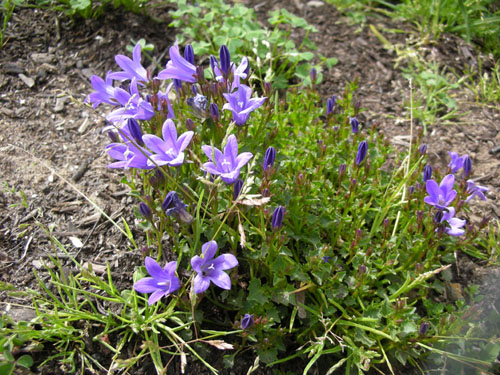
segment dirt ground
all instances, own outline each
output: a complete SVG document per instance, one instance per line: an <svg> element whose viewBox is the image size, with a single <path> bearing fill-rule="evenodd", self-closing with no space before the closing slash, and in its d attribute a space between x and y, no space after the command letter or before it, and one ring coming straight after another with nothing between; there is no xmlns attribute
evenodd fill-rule
<svg viewBox="0 0 500 375"><path fill-rule="evenodd" d="M126 219L140 242L140 231L134 229L132 209L137 203L119 182L123 172L106 168L110 158L103 151L109 139L100 133L103 127L103 117L81 103L92 89L88 78L94 74L104 76L108 70L117 69L113 58L117 54L127 54L126 45L143 37L155 46L155 55L165 64L168 48L174 42L175 30L167 27L168 15L164 12L165 23L157 24L145 17L117 11L108 12L98 20L71 20L60 14L30 9L20 9L14 14L7 30L7 44L0 52L0 169L2 173L0 196L0 280L13 284L18 288L37 287L32 270L42 268L41 261L54 252L46 234L35 222L39 222L50 230L71 252L79 261L100 264L109 262L119 284L130 289L132 270L142 262L142 254L128 250L126 240L84 197L90 198L115 220ZM263 21L268 10L281 6L304 18L320 30L311 36L324 56L339 58L339 63L324 74L324 80L318 88L325 97L340 93L350 80L359 77L359 87L356 96L366 110L360 118L364 124L379 123L379 128L389 140L400 148L406 147L410 130L408 110L403 103L410 94L408 81L394 66L396 52L385 49L369 28L351 24L333 8L319 1L299 2L286 0L271 2L247 0L246 5L255 9ZM477 202L469 219L478 222L483 215L499 220L500 153L489 152L500 144L500 112L498 104L489 106L476 103L470 90L461 90L453 94L463 115L455 124L443 126L438 124L429 127L425 138L433 165L444 168L448 162L448 151L470 154L473 164L473 179L490 189L487 202ZM454 69L459 75L478 60L474 48L455 36L445 36L439 44L420 47L424 56ZM408 30L411 26L398 24L386 18L369 18L367 23L372 23L393 44L403 44L405 35L385 32L392 29ZM466 281L498 280L498 272L466 259L468 266ZM18 318L29 319L32 311L12 308L10 313ZM486 293L500 294L494 281L482 285ZM0 292L0 301L22 304L30 301L8 299L5 292ZM491 57L483 56L484 68L492 65ZM18 195L25 194L26 208L21 203ZM5 310L9 305L3 302L0 309ZM146 367L136 373L149 373ZM498 298L490 303L499 307ZM242 367L245 374L249 366Z"/></svg>

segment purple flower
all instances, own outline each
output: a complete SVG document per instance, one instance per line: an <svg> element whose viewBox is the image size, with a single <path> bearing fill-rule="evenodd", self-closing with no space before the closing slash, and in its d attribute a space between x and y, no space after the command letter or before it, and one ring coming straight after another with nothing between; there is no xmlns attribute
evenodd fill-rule
<svg viewBox="0 0 500 375"><path fill-rule="evenodd" d="M166 68L158 74L157 78L162 80L171 79L177 79L179 80L193 83L196 82L196 67L190 62L180 55L179 49L177 41L176 41L174 46L170 47L169 51L169 55L171 60L167 62Z"/></svg>
<svg viewBox="0 0 500 375"><path fill-rule="evenodd" d="M195 97L189 98L187 99L187 103L194 111L196 116L203 118L206 116L206 111L208 103L207 97L203 95L199 94L196 94Z"/></svg>
<svg viewBox="0 0 500 375"><path fill-rule="evenodd" d="M166 196L162 204L162 208L168 216L175 216L185 223L190 223L193 219L192 215L189 214L186 209L187 205L182 202L178 195L175 191L170 191Z"/></svg>
<svg viewBox="0 0 500 375"><path fill-rule="evenodd" d="M448 152L451 158L451 160L448 166L450 169L451 173L455 173L463 167L464 163L464 159L466 155L459 157L457 153L453 152Z"/></svg>
<svg viewBox="0 0 500 375"><path fill-rule="evenodd" d="M265 153L263 166L264 170L266 170L273 167L274 164L276 156L276 151L274 147L270 146L266 151Z"/></svg>
<svg viewBox="0 0 500 375"><path fill-rule="evenodd" d="M435 181L431 179L426 181L426 190L429 195L424 198L424 202L428 204L436 207L440 209L446 209L451 203L455 198L457 194L456 190L453 189L455 180L454 176L451 173L443 178L439 186Z"/></svg>
<svg viewBox="0 0 500 375"><path fill-rule="evenodd" d="M236 200L239 196L243 185L243 181L241 179L237 179L234 184L233 187L233 200Z"/></svg>
<svg viewBox="0 0 500 375"><path fill-rule="evenodd" d="M129 124L128 123L119 130L119 132L125 143L112 143L105 147L109 156L119 161L108 165L109 168L127 168L150 169L154 167L148 164L148 158L150 157L151 153L137 144L129 128Z"/></svg>
<svg viewBox="0 0 500 375"><path fill-rule="evenodd" d="M150 209L146 203L142 202L140 202L139 205L139 210L142 216L149 220L150 219L152 218L152 213Z"/></svg>
<svg viewBox="0 0 500 375"><path fill-rule="evenodd" d="M152 293L148 300L148 304L152 305L163 297L172 293L179 289L181 285L179 280L175 273L177 265L176 261L169 262L165 265L164 269L154 260L150 257L146 257L145 264L146 269L151 277L147 277L140 280L134 284L134 288L137 292L144 293Z"/></svg>
<svg viewBox="0 0 500 375"><path fill-rule="evenodd" d="M441 223L445 222L449 225L444 229L446 233L452 236L460 236L464 234L466 230L460 229L466 225L466 220L459 219L454 217L455 213L455 207L449 207L443 211L442 220L441 218Z"/></svg>
<svg viewBox="0 0 500 375"><path fill-rule="evenodd" d="M245 314L243 318L242 317L241 325L242 329L247 329L253 325L254 323L253 314Z"/></svg>
<svg viewBox="0 0 500 375"><path fill-rule="evenodd" d="M361 141L358 147L358 151L356 157L356 165L358 165L359 166L365 158L366 156L368 145L369 144L365 141Z"/></svg>
<svg viewBox="0 0 500 375"><path fill-rule="evenodd" d="M209 158L210 162L206 162L203 166L206 171L212 175L216 176L220 176L225 183L230 184L234 183L238 179L241 168L250 160L253 155L249 152L244 152L238 155L238 144L235 135L230 135L224 150L224 155L218 148L206 145L202 146L202 149L207 157Z"/></svg>
<svg viewBox="0 0 500 375"><path fill-rule="evenodd" d="M427 150L427 146L426 144L422 144L419 148L419 152L423 155L425 155Z"/></svg>
<svg viewBox="0 0 500 375"><path fill-rule="evenodd" d="M359 132L359 122L356 117L350 117L350 123L352 130L353 133L355 134Z"/></svg>
<svg viewBox="0 0 500 375"><path fill-rule="evenodd" d="M310 77L312 85L313 84L316 82L317 78L317 70L313 67L310 72Z"/></svg>
<svg viewBox="0 0 500 375"><path fill-rule="evenodd" d="M467 193L470 194L466 199L465 202L469 202L474 196L480 197L479 198L485 202L486 198L484 194L485 193L489 190L487 187L476 185L474 181L469 179L468 181L467 179Z"/></svg>
<svg viewBox="0 0 500 375"><path fill-rule="evenodd" d="M163 140L155 135L147 134L143 136L143 141L148 148L155 153L151 158L148 165L155 166L160 166L164 165L175 166L179 166L183 164L184 158L184 151L189 144L195 132L189 131L184 133L178 138L175 124L171 119L167 119L164 123L162 129Z"/></svg>
<svg viewBox="0 0 500 375"><path fill-rule="evenodd" d="M252 93L252 89L245 85L239 85L238 90L231 94L223 93L224 96L228 102L223 106L223 110L228 110L232 111L233 116L233 120L237 125L241 126L245 124L251 112L261 106L267 98L266 97L258 98L251 98Z"/></svg>
<svg viewBox="0 0 500 375"><path fill-rule="evenodd" d="M191 260L191 265L193 269L197 274L194 279L194 292L198 294L206 291L212 282L219 287L227 290L231 289L231 279L224 271L232 268L238 265L238 262L235 256L231 254L223 254L214 259L218 247L216 241L209 241L202 246L202 256L194 256Z"/></svg>
<svg viewBox="0 0 500 375"><path fill-rule="evenodd" d="M209 111L213 120L216 122L217 122L220 116L218 107L216 103L211 103L209 106Z"/></svg>
<svg viewBox="0 0 500 375"><path fill-rule="evenodd" d="M119 87L115 89L115 98L121 106L110 113L106 118L109 121L113 123L118 123L130 118L134 118L138 120L150 120L154 115L154 107L146 100L142 99L138 90L136 79L133 77L129 88L130 92Z"/></svg>
<svg viewBox="0 0 500 375"><path fill-rule="evenodd" d="M432 175L432 171L433 171L431 166L429 165L425 165L423 169L423 181L425 182L431 179Z"/></svg>
<svg viewBox="0 0 500 375"><path fill-rule="evenodd" d="M141 65L141 48L140 44L136 44L133 50L133 57L132 61L129 57L122 55L117 55L115 58L116 63L123 69L123 71L110 73L109 77L116 80L132 80L134 77L138 83L138 84L143 85L149 82L148 71Z"/></svg>
<svg viewBox="0 0 500 375"><path fill-rule="evenodd" d="M422 322L419 329L419 335L424 337L430 327L430 323L426 322Z"/></svg>
<svg viewBox="0 0 500 375"><path fill-rule="evenodd" d="M283 220L285 212L285 207L283 206L278 206L274 211L272 215L271 224L273 230L276 230L281 228L283 223Z"/></svg>
<svg viewBox="0 0 500 375"><path fill-rule="evenodd" d="M95 91L88 95L85 101L92 103L93 108L95 108L102 103L105 103L113 105L117 105L118 103L114 96L115 96L115 87L113 87L113 81L109 74L112 73L108 71L105 82L101 77L94 75L90 79L91 83Z"/></svg>
<svg viewBox="0 0 500 375"><path fill-rule="evenodd" d="M194 65L194 51L192 46L190 45L192 44L189 44L185 46L184 51L184 57L187 62Z"/></svg>

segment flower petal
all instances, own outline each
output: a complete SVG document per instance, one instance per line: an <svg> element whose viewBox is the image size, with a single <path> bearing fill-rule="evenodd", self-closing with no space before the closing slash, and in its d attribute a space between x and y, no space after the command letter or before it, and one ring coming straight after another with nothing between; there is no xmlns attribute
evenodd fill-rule
<svg viewBox="0 0 500 375"><path fill-rule="evenodd" d="M155 153L160 154L164 154L166 150L167 152L166 146L167 146L163 140L157 136L152 134L147 134L143 135L143 141L146 146L152 151Z"/></svg>
<svg viewBox="0 0 500 375"><path fill-rule="evenodd" d="M194 271L198 273L201 273L201 267L204 263L204 261L200 256L196 255L191 258L191 265Z"/></svg>
<svg viewBox="0 0 500 375"><path fill-rule="evenodd" d="M231 289L231 280L230 278L225 272L221 271L213 271L210 275L210 279L214 284L223 289L227 290Z"/></svg>
<svg viewBox="0 0 500 375"><path fill-rule="evenodd" d="M443 193L444 196L446 196L453 188L455 182L455 178L454 175L450 174L446 175L441 182L439 187Z"/></svg>
<svg viewBox="0 0 500 375"><path fill-rule="evenodd" d="M213 259L217 251L218 247L217 242L212 240L202 245L202 251L204 262L206 262L209 260Z"/></svg>
<svg viewBox="0 0 500 375"><path fill-rule="evenodd" d="M231 166L234 167L236 163L236 159L238 154L238 145L236 137L234 135L230 135L228 138L227 143L224 149L224 154L225 158L231 161Z"/></svg>
<svg viewBox="0 0 500 375"><path fill-rule="evenodd" d="M163 271L164 274L169 276L174 275L175 272L177 267L177 261L172 261L168 263L167 263L164 268Z"/></svg>
<svg viewBox="0 0 500 375"><path fill-rule="evenodd" d="M148 304L151 306L152 305L159 300L164 296L168 295L168 292L166 292L162 290L157 290L151 294L148 300Z"/></svg>
<svg viewBox="0 0 500 375"><path fill-rule="evenodd" d="M228 253L218 256L213 262L214 266L216 269L225 270L230 269L235 267L239 264L236 257L232 254Z"/></svg>
<svg viewBox="0 0 500 375"><path fill-rule="evenodd" d="M241 168L246 164L247 164L249 160L253 157L253 154L249 152L242 152L236 159L236 168L240 169Z"/></svg>
<svg viewBox="0 0 500 375"><path fill-rule="evenodd" d="M146 269L150 275L151 276L156 279L161 279L165 278L164 272L163 271L160 265L152 258L148 256L145 260L145 265Z"/></svg>
<svg viewBox="0 0 500 375"><path fill-rule="evenodd" d="M142 279L137 281L134 285L134 290L141 293L151 293L159 289L160 289L158 285L158 281L151 277L146 277Z"/></svg>
<svg viewBox="0 0 500 375"><path fill-rule="evenodd" d="M176 143L177 150L180 152L184 151L186 149L190 142L194 134L194 132L193 131L190 131L183 133L178 139Z"/></svg>
<svg viewBox="0 0 500 375"><path fill-rule="evenodd" d="M205 145L201 147L203 151L208 158L210 160L215 163L223 157L222 153L218 148L207 145ZM212 158L215 157L215 160Z"/></svg>
<svg viewBox="0 0 500 375"><path fill-rule="evenodd" d="M203 277L198 274L194 279L194 291L197 295L198 294L202 293L207 290L210 285L210 281L207 277Z"/></svg>

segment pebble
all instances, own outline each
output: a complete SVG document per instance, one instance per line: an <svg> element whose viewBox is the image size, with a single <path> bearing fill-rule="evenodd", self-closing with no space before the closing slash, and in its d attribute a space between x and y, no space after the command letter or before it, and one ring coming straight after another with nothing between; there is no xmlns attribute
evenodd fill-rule
<svg viewBox="0 0 500 375"><path fill-rule="evenodd" d="M33 61L33 62L41 64L46 63L50 63L54 61L55 61L55 55L47 53L32 53L30 56L30 57Z"/></svg>
<svg viewBox="0 0 500 375"><path fill-rule="evenodd" d="M35 85L35 81L32 78L25 75L21 73L17 75L23 82L25 84L30 88L31 88Z"/></svg>
<svg viewBox="0 0 500 375"><path fill-rule="evenodd" d="M64 110L64 106L67 100L67 97L59 97L56 99L56 103L54 108L54 112L56 113L61 112Z"/></svg>

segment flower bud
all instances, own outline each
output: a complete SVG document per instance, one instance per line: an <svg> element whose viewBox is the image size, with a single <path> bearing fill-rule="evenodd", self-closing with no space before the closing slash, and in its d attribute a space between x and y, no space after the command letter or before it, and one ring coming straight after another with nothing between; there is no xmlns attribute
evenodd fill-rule
<svg viewBox="0 0 500 375"><path fill-rule="evenodd" d="M332 97L327 99L326 106L326 114L327 116L331 113L333 112L336 102L337 97L334 94Z"/></svg>
<svg viewBox="0 0 500 375"><path fill-rule="evenodd" d="M310 72L310 77L312 85L313 83L314 85L317 79L317 70L313 67Z"/></svg>
<svg viewBox="0 0 500 375"><path fill-rule="evenodd" d="M365 141L361 141L358 147L358 150L356 158L356 165L358 165L358 166L362 163L366 156L368 145L369 144Z"/></svg>
<svg viewBox="0 0 500 375"><path fill-rule="evenodd" d="M426 182L426 181L431 179L432 177L432 173L433 171L431 166L429 165L425 165L423 169L423 181Z"/></svg>
<svg viewBox="0 0 500 375"><path fill-rule="evenodd" d="M159 188L163 183L165 181L165 177L161 170L158 167L155 171L153 176L151 176L149 181L152 187L155 189Z"/></svg>
<svg viewBox="0 0 500 375"><path fill-rule="evenodd" d="M472 166L472 163L470 158L468 155L464 155L463 158L463 162L464 176L466 177L470 174Z"/></svg>
<svg viewBox="0 0 500 375"><path fill-rule="evenodd" d="M356 101L354 108L354 110L355 114L359 113L359 111L361 107L361 101L357 100L359 101Z"/></svg>
<svg viewBox="0 0 500 375"><path fill-rule="evenodd" d="M253 325L254 325L254 323L253 314L245 314L241 322L241 328L243 329L247 329Z"/></svg>
<svg viewBox="0 0 500 375"><path fill-rule="evenodd" d="M178 91L182 90L182 81L178 79L173 79L174 89L175 87L176 92L180 92Z"/></svg>
<svg viewBox="0 0 500 375"><path fill-rule="evenodd" d="M113 130L109 130L107 133L108 136L112 142L117 143L119 142L119 140L116 134Z"/></svg>
<svg viewBox="0 0 500 375"><path fill-rule="evenodd" d="M441 211L436 212L436 213L433 220L434 220L434 223L438 224L442 222L444 214L443 211L439 210Z"/></svg>
<svg viewBox="0 0 500 375"><path fill-rule="evenodd" d="M425 336L425 335L430 327L430 323L426 322L422 322L420 326L419 333L420 336Z"/></svg>
<svg viewBox="0 0 500 375"><path fill-rule="evenodd" d="M213 120L215 121L213 122L218 122L219 116L219 111L218 107L216 103L211 103L209 106L209 110Z"/></svg>
<svg viewBox="0 0 500 375"><path fill-rule="evenodd" d="M347 166L344 163L340 165L338 169L339 176L343 176L345 174Z"/></svg>
<svg viewBox="0 0 500 375"><path fill-rule="evenodd" d="M355 134L359 132L359 122L356 117L351 117L350 119L350 123L352 130L353 133Z"/></svg>
<svg viewBox="0 0 500 375"><path fill-rule="evenodd" d="M262 197L270 197L271 195L271 193L269 189L268 188L264 188L262 191Z"/></svg>
<svg viewBox="0 0 500 375"><path fill-rule="evenodd" d="M144 143L142 139L142 133L139 125L137 121L138 120L132 119L134 118L129 118L127 121L127 126L131 135L137 143L139 145L143 147Z"/></svg>
<svg viewBox="0 0 500 375"><path fill-rule="evenodd" d="M193 121L189 118L187 119L186 120L186 126L187 130L192 131L195 129L195 125Z"/></svg>
<svg viewBox="0 0 500 375"><path fill-rule="evenodd" d="M272 224L272 229L275 230L279 229L282 227L285 210L285 206L278 206L274 211L272 215L271 226Z"/></svg>
<svg viewBox="0 0 500 375"><path fill-rule="evenodd" d="M228 49L226 45L222 45L219 50L220 66L221 71L227 76L230 66L231 63L230 58L230 54Z"/></svg>
<svg viewBox="0 0 500 375"><path fill-rule="evenodd" d="M276 150L273 148L275 147L269 146L265 153L263 166L264 170L266 170L272 167L273 167L275 161L276 155Z"/></svg>
<svg viewBox="0 0 500 375"><path fill-rule="evenodd" d="M272 86L270 82L264 82L264 92L267 97L270 97L272 89Z"/></svg>
<svg viewBox="0 0 500 375"><path fill-rule="evenodd" d="M243 182L241 179L237 179L234 184L233 189L233 200L236 200L240 194L242 186L243 186Z"/></svg>
<svg viewBox="0 0 500 375"><path fill-rule="evenodd" d="M419 152L423 155L425 155L426 154L427 146L426 144L422 144L419 148Z"/></svg>
<svg viewBox="0 0 500 375"><path fill-rule="evenodd" d="M139 210L142 216L147 219L149 220L152 218L152 214L150 209L146 203L142 202L140 202L139 205Z"/></svg>
<svg viewBox="0 0 500 375"><path fill-rule="evenodd" d="M192 46L189 44L185 46L184 53L184 58L190 63L194 65L194 52Z"/></svg>

